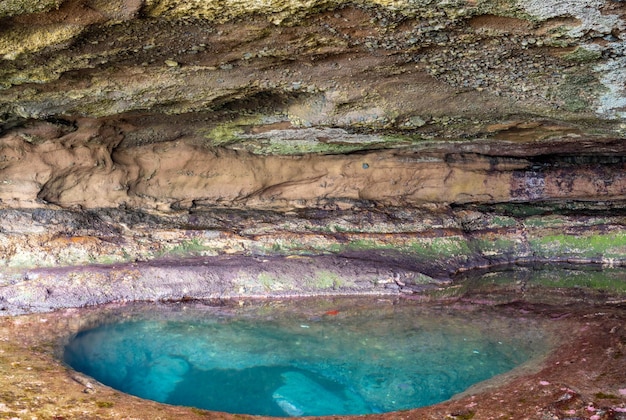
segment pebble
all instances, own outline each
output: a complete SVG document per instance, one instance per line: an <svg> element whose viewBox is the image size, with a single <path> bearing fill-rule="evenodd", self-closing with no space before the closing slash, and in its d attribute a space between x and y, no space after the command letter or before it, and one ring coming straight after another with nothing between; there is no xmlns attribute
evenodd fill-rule
<svg viewBox="0 0 626 420"><path fill-rule="evenodd" d="M426 121L424 119L419 116L414 116L409 118L409 119L405 124L405 126L410 127L422 127L426 125Z"/></svg>
<svg viewBox="0 0 626 420"><path fill-rule="evenodd" d="M180 64L176 61L172 60L167 59L169 60L165 60L165 65L169 67L178 67L179 65Z"/></svg>

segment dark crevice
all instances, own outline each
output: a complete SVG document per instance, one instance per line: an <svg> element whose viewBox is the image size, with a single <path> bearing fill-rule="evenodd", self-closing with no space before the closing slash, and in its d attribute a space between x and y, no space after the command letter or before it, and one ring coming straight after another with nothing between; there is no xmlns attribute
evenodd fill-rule
<svg viewBox="0 0 626 420"><path fill-rule="evenodd" d="M278 111L283 110L295 101L310 96L310 94L294 92L295 93L267 90L255 91L237 98L230 96L222 100L215 100L211 107L215 111L228 113L233 112L238 114L247 112L258 113L265 111Z"/></svg>
<svg viewBox="0 0 626 420"><path fill-rule="evenodd" d="M606 216L604 217L616 216L621 217L626 215L626 200L598 201L538 201L534 202L528 201L486 204L451 204L450 208L454 210L471 210L491 214L499 214L512 217L522 218L536 216L556 215L573 216Z"/></svg>

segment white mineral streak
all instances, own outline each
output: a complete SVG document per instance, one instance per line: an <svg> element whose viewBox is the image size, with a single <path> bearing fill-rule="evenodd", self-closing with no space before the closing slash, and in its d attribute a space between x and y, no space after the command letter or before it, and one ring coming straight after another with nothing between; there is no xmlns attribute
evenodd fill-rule
<svg viewBox="0 0 626 420"><path fill-rule="evenodd" d="M543 20L561 16L572 16L581 21L580 26L575 27L570 30L568 34L572 37L580 37L591 31L595 31L601 34L610 34L614 28L622 29L626 28L626 24L618 15L610 14L603 14L601 10L605 3L603 0L520 0L517 5L529 14Z"/></svg>
<svg viewBox="0 0 626 420"><path fill-rule="evenodd" d="M599 105L596 111L601 115L626 120L626 57L619 57L608 61L596 67L596 70L602 74L600 81L609 90L599 97Z"/></svg>
<svg viewBox="0 0 626 420"><path fill-rule="evenodd" d="M622 31L626 30L626 22L618 15L601 11L606 2L602 0L518 0L518 6L529 14L543 20L561 16L571 16L579 20L581 24L569 30L568 35L575 38L581 37L589 33L596 33L600 35L610 36L614 29ZM596 105L596 111L599 116L612 119L626 119L626 58L622 55L626 49L626 41L620 40L615 42L610 42L601 48L598 44L581 45L583 47L592 50L604 49L618 53L621 57L611 59L595 67L600 82L606 87L606 91L598 99Z"/></svg>

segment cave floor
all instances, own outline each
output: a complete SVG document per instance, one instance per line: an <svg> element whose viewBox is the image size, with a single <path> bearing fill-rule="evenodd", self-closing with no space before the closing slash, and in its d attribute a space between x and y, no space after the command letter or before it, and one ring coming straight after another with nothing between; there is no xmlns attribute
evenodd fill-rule
<svg viewBox="0 0 626 420"><path fill-rule="evenodd" d="M527 369L489 380L444 403L408 411L365 416L374 419L595 419L626 419L626 302L620 297L585 293L579 289L535 287L522 292L516 287L466 289L460 294L458 284L451 283L440 287L436 291L409 294L399 291L382 295L358 298L392 302L400 300L409 301L417 305L443 305L464 310L486 309L500 311L510 317L543 320L554 339L553 348L546 357ZM111 303L101 308L61 309L51 312L0 318L0 418L86 419L133 418L221 418L226 419L259 417L226 414L160 404L124 394L94 381L68 368L58 357L61 343L71 335L89 326L99 310L114 311L126 303ZM228 304L243 305L260 301L247 298L240 301L231 299ZM339 297L328 295L322 298L325 306ZM308 301L306 310L315 311L315 305ZM279 298L260 300L269 304ZM350 417L334 416L335 419Z"/></svg>

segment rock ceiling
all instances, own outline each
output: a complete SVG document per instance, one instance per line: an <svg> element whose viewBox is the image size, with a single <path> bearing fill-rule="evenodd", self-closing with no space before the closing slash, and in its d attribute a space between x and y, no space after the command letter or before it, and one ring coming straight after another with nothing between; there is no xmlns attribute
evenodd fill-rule
<svg viewBox="0 0 626 420"><path fill-rule="evenodd" d="M1 199L5 206L17 208L57 206L80 208L126 207L163 211L210 206L274 208L317 206L339 201L364 200L389 204L492 202L545 198L590 199L622 197L621 165L575 167L556 165L544 171L533 171L537 161L554 154L623 154L620 138L624 136L624 6L621 2L577 1L565 8L558 2L467 1L457 2L357 1L259 2L219 1L75 1L38 2L5 1L1 6L0 55Z"/></svg>
<svg viewBox="0 0 626 420"><path fill-rule="evenodd" d="M589 236L620 230L626 187L624 175L626 99L624 41L626 4L615 0L537 1L331 1L143 1L55 0L36 2L15 0L0 2L0 202L6 219L16 223L2 228L5 265L14 266L151 259L163 253L163 239L148 230L171 231L169 251L193 236L202 253L251 250L245 241L260 239L242 234L266 225L275 235L294 234L304 243L303 229L324 241L353 243L358 240L327 237L342 226L356 234L431 232L447 225L461 236L498 227L528 229L526 217L560 217L561 224L542 223L562 231L586 224ZM406 213L428 215L407 225L363 226L363 220L404 220ZM76 260L40 244L67 239L75 249ZM615 257L621 244L613 242L592 254L597 261ZM234 239L227 246L197 233L211 229ZM544 255L528 243L521 248ZM111 251L107 243L126 244ZM589 249L575 256L590 259ZM480 227L470 220L487 220Z"/></svg>

